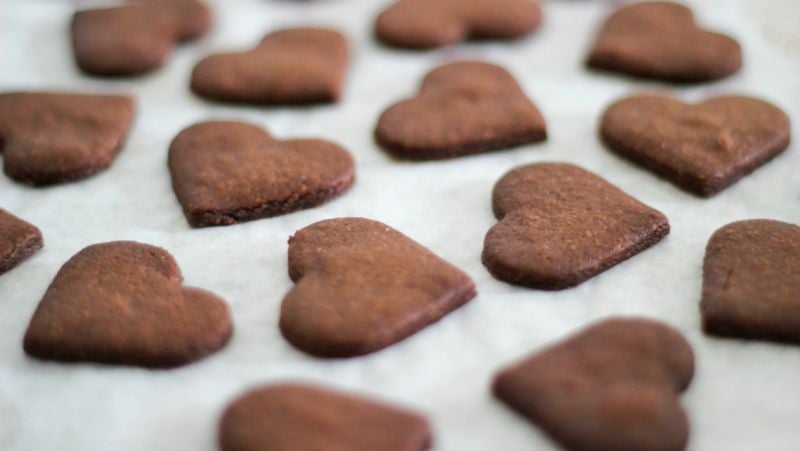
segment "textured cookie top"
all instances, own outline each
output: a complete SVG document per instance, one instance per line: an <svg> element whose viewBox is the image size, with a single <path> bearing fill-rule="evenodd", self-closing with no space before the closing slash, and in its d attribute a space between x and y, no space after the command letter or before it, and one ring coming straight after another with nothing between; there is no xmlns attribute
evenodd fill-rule
<svg viewBox="0 0 800 451"><path fill-rule="evenodd" d="M568 449L574 451L608 451L627 450L650 451L678 451L685 448L688 436L688 422L676 396L688 387L694 373L694 357L691 347L677 331L661 323L644 319L620 319L600 322L503 370L495 379L493 388L496 395L507 404L536 423Z"/></svg>
<svg viewBox="0 0 800 451"><path fill-rule="evenodd" d="M693 106L663 95L635 95L616 102L605 111L601 121L601 136L611 149L664 175L686 189L705 196L715 194L785 149L790 141L790 122L788 116L778 108L761 100L739 96L714 97Z"/></svg>
<svg viewBox="0 0 800 451"><path fill-rule="evenodd" d="M399 102L386 110L379 119L375 133L377 141L393 154L404 158L423 159L448 158L505 148L526 143L540 141L546 139L546 128L544 119L539 111L526 96L514 78L504 69L495 65L479 62L457 62L442 66L432 71L424 78L419 94L413 98Z"/></svg>
<svg viewBox="0 0 800 451"><path fill-rule="evenodd" d="M575 285L659 241L669 230L668 220L662 213L638 201L596 175L579 167L563 163L538 163L517 168L504 175L496 184L492 195L494 213L500 221L485 236L483 260L493 274L504 280L543 289L559 289Z"/></svg>
<svg viewBox="0 0 800 451"><path fill-rule="evenodd" d="M422 451L428 449L431 442L431 433L426 420L418 414L356 396L332 391L308 385L294 384L279 384L253 390L243 395L228 406L223 415L220 426L220 443L223 451L262 451L329 450L365 451Z"/></svg>
<svg viewBox="0 0 800 451"><path fill-rule="evenodd" d="M142 0L108 8L80 10L74 14L71 28L73 49L78 66L87 73L98 75L132 75L147 72L160 66L171 52L177 42L195 38L205 34L211 25L211 14L205 4L196 0Z"/></svg>
<svg viewBox="0 0 800 451"><path fill-rule="evenodd" d="M24 347L27 354L45 359L139 365L149 367L169 367L183 365L202 358L225 345L233 330L226 303L213 294L199 289L182 287L180 270L171 255L164 249L136 242L118 241L89 246L74 256L61 268L36 309L25 336Z"/></svg>
<svg viewBox="0 0 800 451"><path fill-rule="evenodd" d="M230 224L243 220L276 215L316 205L343 191L352 185L355 176L354 161L347 151L330 142L311 139L281 141L273 138L263 129L254 125L238 122L204 122L185 129L170 143L169 164L174 190L190 223L196 226Z"/></svg>
<svg viewBox="0 0 800 451"><path fill-rule="evenodd" d="M467 275L398 231L379 222L361 218L338 218L313 224L295 233L289 240L289 274L297 284L285 297L282 305L280 325L285 337L304 351L321 356L354 356L376 351L408 336L442 317L475 296L475 285Z"/></svg>
<svg viewBox="0 0 800 451"><path fill-rule="evenodd" d="M340 98L348 57L347 40L342 34L334 30L318 28L295 28L276 31L266 36L256 48L247 52L217 54L208 57L199 62L192 72L191 89L200 96L223 101L261 103L311 103L336 101Z"/></svg>
<svg viewBox="0 0 800 451"><path fill-rule="evenodd" d="M6 174L20 182L36 185L43 185L70 181L91 175L108 166L119 151L133 119L135 106L132 98L125 96L99 95L46 92L15 92L0 94L0 141Z"/></svg>
<svg viewBox="0 0 800 451"><path fill-rule="evenodd" d="M669 2L646 2L622 7L610 16L599 33L589 56L588 65L595 68L626 73L631 75L682 82L700 82L723 78L738 71L742 63L741 49L738 43L728 36L703 30L696 25L692 11L685 6Z"/></svg>
<svg viewBox="0 0 800 451"><path fill-rule="evenodd" d="M707 332L719 335L772 340L799 343L800 339L800 226L773 220L759 219L733 222L717 230L710 239L707 246L703 268L703 287L701 305L704 327Z"/></svg>
<svg viewBox="0 0 800 451"><path fill-rule="evenodd" d="M541 11L537 3L527 0L400 0L390 6L377 17L375 27L376 36L386 44L399 47L423 49L439 47L459 42L468 38L485 39L511 39L521 37L531 33L538 27L541 21Z"/></svg>

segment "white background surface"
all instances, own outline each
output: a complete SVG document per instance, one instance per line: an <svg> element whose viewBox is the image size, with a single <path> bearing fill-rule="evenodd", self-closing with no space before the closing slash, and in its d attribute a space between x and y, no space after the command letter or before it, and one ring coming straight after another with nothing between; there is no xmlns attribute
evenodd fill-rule
<svg viewBox="0 0 800 451"><path fill-rule="evenodd" d="M365 0L220 0L213 3L217 21L212 32L199 41L179 48L161 71L133 79L102 80L80 75L73 63L67 30L73 5L65 1L2 0L0 8L0 89L54 89L133 92L138 98L138 115L126 145L112 168L86 181L43 189L28 188L0 175L0 205L42 228L46 249L0 280L0 449L17 451L78 450L209 451L215 449L216 423L226 402L247 388L275 380L305 379L382 398L423 411L432 421L437 450L472 451L556 449L552 441L490 397L488 386L496 369L597 319L613 315L643 315L669 322L687 336L697 354L697 376L683 399L691 419L691 451L800 450L800 349L794 346L706 338L699 330L700 272L705 242L715 229L733 220L762 217L800 223L800 157L797 144L771 163L711 200L696 198L610 154L596 137L597 118L608 103L636 89L658 86L691 100L713 93L740 93L757 96L781 106L794 120L793 136L799 137L800 111L800 2L793 0L699 0L692 2L702 23L735 36L744 45L744 68L739 74L718 83L695 87L673 87L588 72L581 66L597 27L612 6L606 1L549 1L544 8L544 24L535 35L521 42L470 44L424 53L385 50L371 40L372 19L389 1ZM367 216L394 226L468 272L478 285L479 297L434 326L382 352L351 360L318 360L294 350L281 337L276 323L281 299L291 286L286 267L287 237L296 230L315 221L340 216ZM33 310L55 273L70 256L89 244L120 239L138 240L167 248L178 260L188 284L210 289L228 300L236 326L228 348L199 363L171 371L35 361L24 356L20 342ZM669 217L673 231L661 244L572 290L550 293L514 287L493 279L480 263L483 235L495 222L489 205L492 184L512 166L537 161L569 161L594 171ZM357 158L357 183L348 194L320 208L229 227L190 230L172 191L165 158L170 140L185 126L212 118L245 119L265 126L278 137L322 137L342 144ZM423 75L442 62L473 57L502 64L514 74L547 119L550 138L546 143L446 162L406 163L391 161L371 140L377 115L390 104L415 92ZM188 92L188 76L195 61L211 52L249 48L277 26L334 25L350 36L353 54L343 103L313 108L264 108L220 106L204 102Z"/></svg>

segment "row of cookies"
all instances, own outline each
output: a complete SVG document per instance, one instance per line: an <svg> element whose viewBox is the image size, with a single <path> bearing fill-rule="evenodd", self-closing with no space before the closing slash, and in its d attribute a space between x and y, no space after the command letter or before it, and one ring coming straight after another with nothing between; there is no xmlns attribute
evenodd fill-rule
<svg viewBox="0 0 800 451"><path fill-rule="evenodd" d="M226 224L280 214L319 204L345 191L354 181L354 162L345 150L330 142L318 140L277 140L256 126L232 122L210 122L192 126L181 132L170 145L169 162L174 189L190 223L195 226ZM693 106L660 94L641 94L627 97L610 105L600 119L600 136L610 150L667 178L679 186L702 196L712 196L784 151L790 143L790 120L782 110L762 100L740 96L715 97ZM407 159L442 159L498 150L547 139L545 119L509 73L498 66L476 62L456 62L434 69L424 78L419 94L389 107L381 115L375 128L375 140L389 153ZM134 99L126 96L19 92L0 94L0 135L4 140L4 172L17 181L33 185L46 185L81 179L108 167L122 147L135 113ZM259 180L258 188L237 185L230 180Z"/></svg>
<svg viewBox="0 0 800 451"><path fill-rule="evenodd" d="M430 254L433 268L419 260L403 260L401 249L419 246L398 232L375 221L351 218L319 222L296 233L289 241L289 274L294 281L304 280L307 271L319 270L326 274L345 274L351 267L346 256L367 265L357 271L357 280L340 279L335 290L317 277L308 278L320 296L287 296L282 307L281 329L288 341L314 355L346 357L374 352L404 338L447 314L474 296L474 284L464 274ZM644 204L598 176L580 167L563 163L536 163L512 169L494 185L491 205L499 222L487 231L481 259L491 274L505 282L546 290L560 290L580 284L661 241L671 230L667 216ZM777 280L775 274L791 273L792 254L797 244L796 227L779 221L755 220L730 224L716 233L710 240L706 259L705 288L725 292L725 296L704 295L704 320L708 331L763 338L792 334L773 331L765 318L749 322L743 312L760 310L763 303L787 296L761 286ZM44 242L37 228L3 211L0 268L7 271L42 248ZM392 301L385 305L368 297L357 303L365 294L361 281L373 280L385 290L392 288L400 299L410 299L419 290L414 281L421 274L450 274L434 278L442 292L421 291L431 296L416 300L420 303L401 309ZM737 258L728 256L729 248L748 248L747 254L758 261L745 274L759 273L759 283L734 287L733 266ZM296 204L270 202L257 206L256 212L280 211L287 205L311 205L320 199L307 184L293 192L277 187ZM347 326L351 315L339 310L344 307L374 311L372 329ZM246 213L223 212L198 209L196 219L222 218L234 222ZM239 123L207 123L192 128L212 128L222 125L242 128L234 137L261 130ZM324 324L310 324L302 312L310 310L331 312L318 318ZM342 299L322 305L308 304L303 299ZM200 184L197 205L215 200L202 198L208 184ZM338 344L343 329L355 334ZM329 318L345 319L344 324L328 325ZM380 264L383 253L396 269ZM380 331L390 322L394 335ZM108 265L98 263L97 269L101 274ZM237 201L242 196L234 192L228 196ZM415 254L426 254L424 248L416 247ZM52 328L47 322L44 328L65 331L63 327ZM296 286L295 294L310 283ZM405 314L415 317L415 322L403 318ZM724 282L724 291L713 287ZM339 185L326 188L332 194ZM394 241L401 243L398 248L389 244ZM743 315L731 320L734 312ZM750 301L738 299L746 294ZM752 293L752 285L761 288ZM172 279L181 281L178 273ZM412 286L411 293L402 294Z"/></svg>
<svg viewBox="0 0 800 451"><path fill-rule="evenodd" d="M686 6L670 2L654 1L620 8L608 18L599 33L587 61L589 67L643 77L683 82L702 82L723 78L738 71L742 64L741 48L735 40L725 35L701 29L695 22L693 14ZM213 55L197 64L192 77L192 88L200 95L219 100L264 103L298 103L335 101L340 93L336 82L341 80L347 53L345 38L333 30L300 31L270 34L256 48L244 52ZM176 43L200 37L208 31L212 22L211 11L199 0L151 1L134 2L108 8L82 10L74 14L71 26L72 44L77 64L85 73L104 76L134 75L152 71L163 64ZM533 33L543 20L540 5L529 0L460 1L456 0L398 0L375 18L374 34L382 43L397 48L428 49L446 46L468 39L517 39Z"/></svg>
<svg viewBox="0 0 800 451"><path fill-rule="evenodd" d="M615 451L626 449L645 451L679 451L685 448L689 434L689 422L677 396L688 387L694 373L694 358L692 348L677 331L656 321L632 318L613 318L592 325L564 340L505 368L496 374L491 388L496 398L537 424L549 435L567 449L578 451ZM428 421L420 414L360 397L315 386L293 383L277 383L251 390L230 403L221 416L218 434L219 444L223 451L342 449L357 451L425 451L435 440Z"/></svg>

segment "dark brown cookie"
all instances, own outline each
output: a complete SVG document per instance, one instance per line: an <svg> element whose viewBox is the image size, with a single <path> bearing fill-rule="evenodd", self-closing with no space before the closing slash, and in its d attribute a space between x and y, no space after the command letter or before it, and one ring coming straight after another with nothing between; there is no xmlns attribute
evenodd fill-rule
<svg viewBox="0 0 800 451"><path fill-rule="evenodd" d="M71 27L73 51L79 68L89 74L110 76L133 75L148 72L162 65L178 42L196 38L206 33L211 24L211 13L203 2L196 0L143 0L106 8L81 10L74 14Z"/></svg>
<svg viewBox="0 0 800 451"><path fill-rule="evenodd" d="M474 283L467 275L406 236L380 222L361 218L338 218L313 224L298 231L289 239L289 275L296 285L285 297L281 308L280 327L285 339L304 351L322 357L349 357L371 353L396 343L435 322L473 298L476 293Z"/></svg>
<svg viewBox="0 0 800 451"><path fill-rule="evenodd" d="M220 444L222 451L299 451L326 450L359 451L423 451L429 449L432 440L430 428L425 418L415 413L359 397L308 385L292 384L278 384L249 391L231 403L224 412L220 425Z"/></svg>
<svg viewBox="0 0 800 451"><path fill-rule="evenodd" d="M536 424L569 451L680 451L686 448L689 430L686 414L679 403L678 394L688 387L694 373L694 357L691 347L677 331L661 323L644 319L611 319L593 325L557 344L549 347L499 373L494 380L493 389L495 395L510 407Z"/></svg>
<svg viewBox="0 0 800 451"><path fill-rule="evenodd" d="M638 201L593 173L569 164L559 163L538 163L517 168L504 175L495 185L493 193L493 210L500 222L490 229L485 238L482 259L484 264L495 277L504 281L540 289L557 290L575 286L659 242L669 231L669 222L662 213Z"/></svg>
<svg viewBox="0 0 800 451"><path fill-rule="evenodd" d="M201 359L223 347L232 335L232 322L225 302L209 292L195 288L182 287L180 270L170 254L164 249L140 243L119 241L89 246L71 258L60 270L46 292L32 318L24 339L24 349L30 355L41 359L135 365L147 367L175 367Z"/></svg>
<svg viewBox="0 0 800 451"><path fill-rule="evenodd" d="M397 157L412 159L437 159L450 158L506 148L546 140L546 127L543 117L510 74L501 67L481 62L458 62L442 66L430 72L423 81L420 92L416 97L402 101L390 107L380 116L375 133L376 141Z"/></svg>
<svg viewBox="0 0 800 451"><path fill-rule="evenodd" d="M602 138L611 150L663 176L682 188L702 196L709 196L719 192L782 152L788 146L790 139L790 120L784 112L767 102L747 97L719 97L710 99L696 105L689 105L669 97L657 95L637 95L620 100L609 107L603 115L600 131Z"/></svg>
<svg viewBox="0 0 800 451"><path fill-rule="evenodd" d="M174 139L169 149L169 165L174 190L190 224L196 227L233 224L244 221L279 215L317 206L339 195L348 189L354 182L354 161L347 151L330 142L310 139L281 141L274 139L263 129L254 125L237 122L205 122L187 128Z"/></svg>
<svg viewBox="0 0 800 451"><path fill-rule="evenodd" d="M513 39L525 36L533 32L541 23L541 11L537 3L527 0L399 0L384 11L376 19L375 34L382 42L391 46L416 49L426 49L440 47L456 43L469 38L482 39Z"/></svg>
<svg viewBox="0 0 800 451"><path fill-rule="evenodd" d="M193 70L191 82L191 89L200 96L221 101L272 104L295 104L333 102L340 98L348 58L347 39L337 31L319 28L295 28L277 31L266 36L255 49L246 52L211 55L199 62Z"/></svg>
<svg viewBox="0 0 800 451"><path fill-rule="evenodd" d="M38 228L0 208L0 275L10 270L31 256L42 248L44 243L41 233Z"/></svg>
<svg viewBox="0 0 800 451"><path fill-rule="evenodd" d="M121 149L134 115L135 108L133 99L123 96L116 96L41 92L37 93L16 92L0 94L0 151L4 159L4 171L11 178L30 185L46 185L66 182L88 177L108 167Z"/></svg>
<svg viewBox="0 0 800 451"><path fill-rule="evenodd" d="M797 225L771 220L746 220L731 223L717 230L712 236L707 245L703 269L703 286L701 308L704 330L711 335L800 343L800 229Z"/></svg>
<svg viewBox="0 0 800 451"><path fill-rule="evenodd" d="M609 17L598 35L588 60L588 65L593 68L623 73L634 76L659 79L678 82L702 82L724 78L738 71L742 63L741 48L735 40L725 35L706 31L696 25L692 11L686 7L672 2L648 2L622 7Z"/></svg>

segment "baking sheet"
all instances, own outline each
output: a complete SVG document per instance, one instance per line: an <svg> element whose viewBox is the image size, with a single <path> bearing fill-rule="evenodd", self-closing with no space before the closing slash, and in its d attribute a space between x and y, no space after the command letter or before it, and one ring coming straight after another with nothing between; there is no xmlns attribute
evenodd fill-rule
<svg viewBox="0 0 800 451"><path fill-rule="evenodd" d="M41 253L0 279L0 450L33 450L214 450L218 415L229 400L247 388L273 381L300 379L381 398L422 411L433 423L436 450L471 451L557 449L542 433L492 399L487 388L496 369L595 320L612 315L640 315L661 319L683 332L697 351L697 374L683 401L691 419L690 450L753 450L790 451L800 449L800 383L800 349L792 346L704 338L699 328L700 272L705 242L715 229L733 220L762 217L800 223L800 158L796 144L775 160L711 200L698 199L610 154L596 139L597 117L611 101L637 89L662 88L692 100L717 92L755 95L781 106L794 120L793 134L797 137L800 120L800 3L793 0L700 0L689 2L705 25L734 35L744 46L745 66L740 73L719 83L676 87L587 72L581 65L597 28L613 2L548 1L544 24L532 38L512 43L476 43L423 53L386 50L371 39L372 19L389 0L219 0L211 3L217 16L214 31L197 42L179 47L162 70L138 78L106 80L83 77L74 66L67 31L74 3L57 1L3 0L0 7L0 89L55 89L133 92L138 98L138 115L125 148L110 169L86 181L42 189L27 188L0 175L0 206L41 227L47 245ZM367 216L394 226L468 272L478 285L479 297L437 324L382 352L351 360L319 360L296 351L281 338L277 325L280 300L291 286L286 267L287 238L294 231L315 221L342 216ZM20 343L33 310L55 273L70 256L89 244L120 239L138 240L167 248L178 260L188 284L207 288L228 300L236 328L228 348L199 363L169 372L83 364L64 365L27 359ZM668 214L673 232L660 244L575 289L552 293L519 288L494 280L480 264L483 235L494 222L489 202L493 183L513 166L538 161L569 161L596 172L634 196ZM169 142L184 126L216 118L242 119L263 125L278 137L321 137L343 144L357 159L357 183L348 194L320 208L229 227L190 230L172 191L165 158ZM371 140L377 115L388 105L415 92L424 73L442 63L457 59L483 59L509 68L548 120L549 141L512 150L443 162L407 163L392 161ZM353 54L343 101L339 105L308 108L231 107L208 103L188 93L188 76L196 60L212 52L248 48L275 27L324 24L344 30L351 40Z"/></svg>

